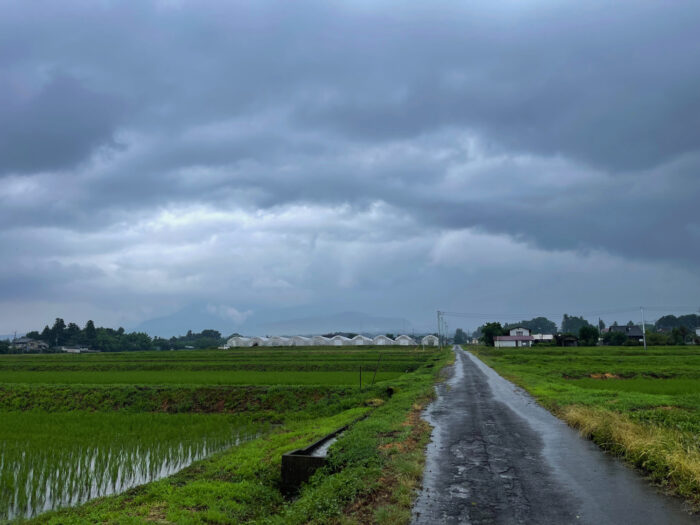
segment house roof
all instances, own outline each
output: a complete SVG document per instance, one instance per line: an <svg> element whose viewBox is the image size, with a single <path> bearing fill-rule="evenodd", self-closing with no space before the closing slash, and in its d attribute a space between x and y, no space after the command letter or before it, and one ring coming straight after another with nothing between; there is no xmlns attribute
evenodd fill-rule
<svg viewBox="0 0 700 525"><path fill-rule="evenodd" d="M643 333L641 327L637 325L630 326L626 326L613 325L608 328L609 331L614 332L619 332L624 333L630 337L642 337Z"/></svg>

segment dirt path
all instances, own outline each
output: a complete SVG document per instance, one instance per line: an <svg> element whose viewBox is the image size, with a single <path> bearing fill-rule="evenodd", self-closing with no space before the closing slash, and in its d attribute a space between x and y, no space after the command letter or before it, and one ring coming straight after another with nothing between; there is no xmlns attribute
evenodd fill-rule
<svg viewBox="0 0 700 525"><path fill-rule="evenodd" d="M439 386L439 398L427 409L426 418L434 427L432 442L428 448L423 486L413 510L413 524L461 523L472 524L646 524L699 524L700 519L685 513L681 501L660 494L631 469L603 452L534 402L529 395L501 377L474 356L456 348L457 358L449 380Z"/></svg>

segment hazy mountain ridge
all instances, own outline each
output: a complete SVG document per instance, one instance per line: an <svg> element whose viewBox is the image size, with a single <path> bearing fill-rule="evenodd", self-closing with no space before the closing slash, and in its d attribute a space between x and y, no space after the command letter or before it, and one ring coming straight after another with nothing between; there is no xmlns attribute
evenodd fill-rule
<svg viewBox="0 0 700 525"><path fill-rule="evenodd" d="M196 333L208 328L220 331L224 337L234 333L240 333L246 335L311 335L339 331L371 334L384 333L411 333L413 324L405 318L382 317L355 311L348 311L325 315L309 315L302 317L290 317L290 310L253 312L240 322L224 318L208 305L192 304L169 315L146 320L133 327L132 330L166 338L186 334L189 329Z"/></svg>

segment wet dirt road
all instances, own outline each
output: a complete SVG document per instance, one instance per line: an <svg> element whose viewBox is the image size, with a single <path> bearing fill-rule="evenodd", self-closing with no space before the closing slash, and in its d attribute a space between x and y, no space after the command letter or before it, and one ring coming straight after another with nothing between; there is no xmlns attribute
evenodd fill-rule
<svg viewBox="0 0 700 525"><path fill-rule="evenodd" d="M439 398L427 409L425 418L433 425L432 443L428 446L423 485L413 510L413 524L419 524L607 524L613 525L698 524L700 520L684 511L681 500L660 494L633 470L606 454L537 404L526 392L502 378L473 355L456 348L457 358L449 379L438 387Z"/></svg>

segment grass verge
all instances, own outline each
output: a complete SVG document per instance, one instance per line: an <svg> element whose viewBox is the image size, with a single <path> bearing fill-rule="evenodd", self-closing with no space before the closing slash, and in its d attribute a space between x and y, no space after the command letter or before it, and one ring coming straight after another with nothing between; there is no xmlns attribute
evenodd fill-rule
<svg viewBox="0 0 700 525"><path fill-rule="evenodd" d="M656 482L671 489L691 502L696 508L700 508L700 453L697 447L698 436L688 433L635 422L625 415L604 409L575 405L570 405L557 411L558 415L584 436L591 439L604 449L623 458L648 474Z"/></svg>

